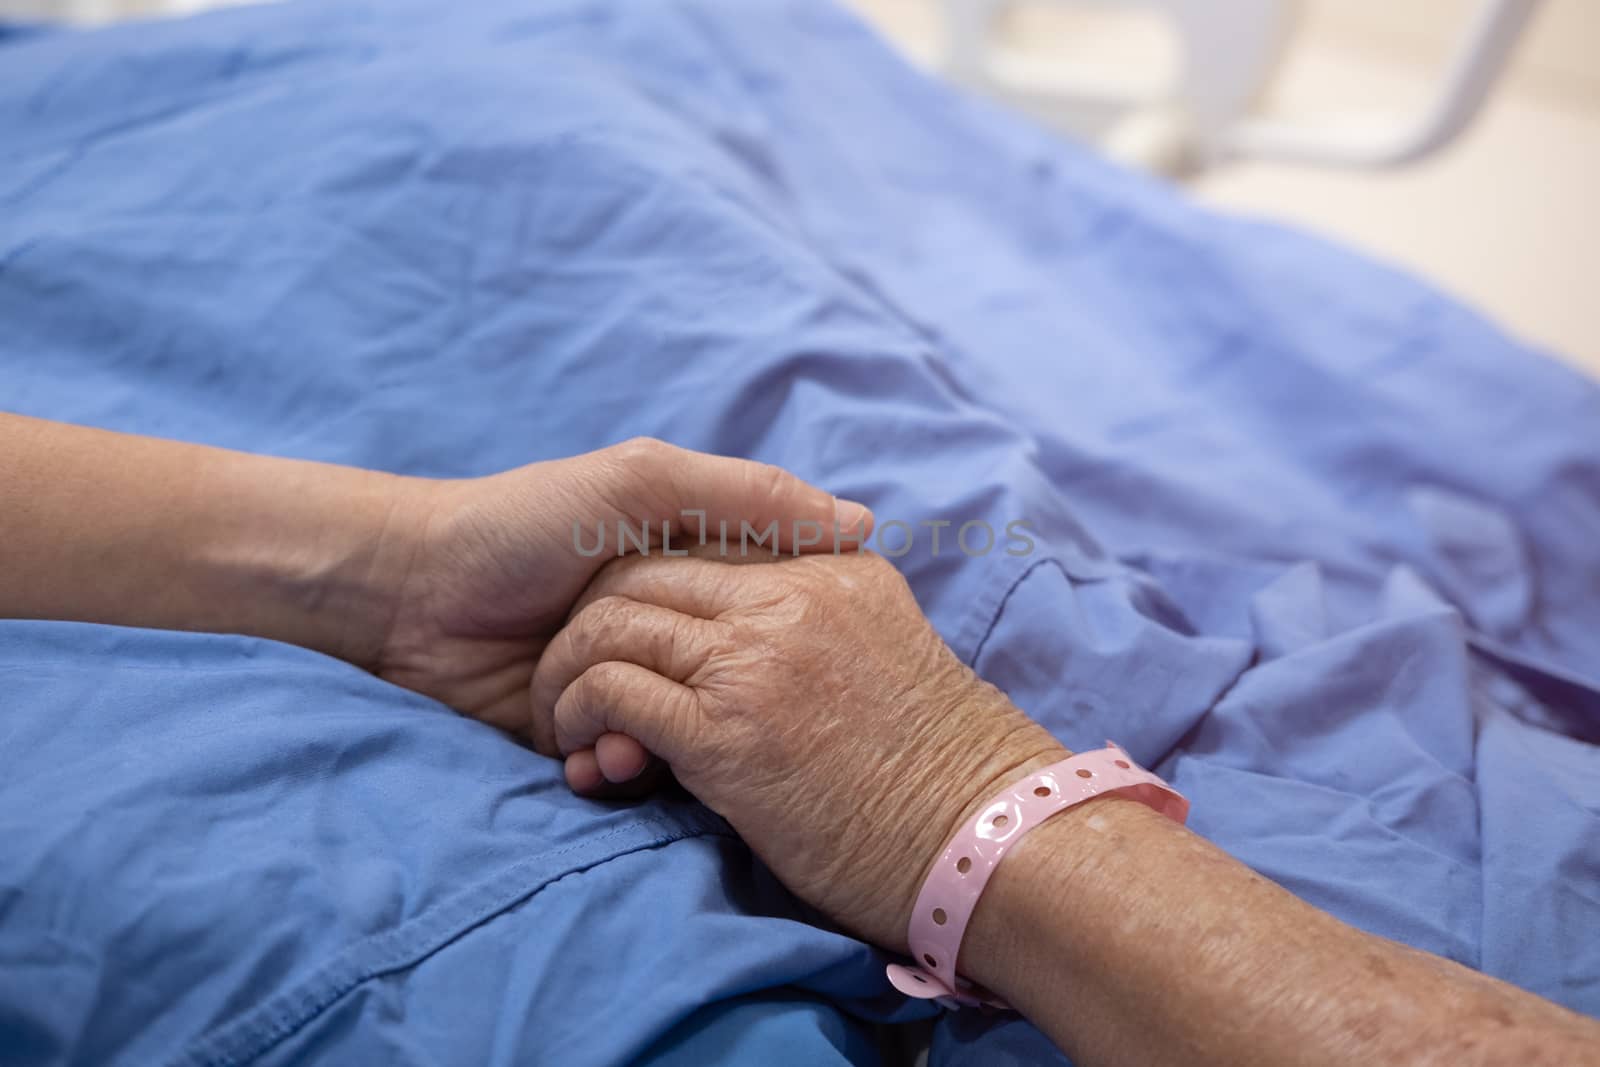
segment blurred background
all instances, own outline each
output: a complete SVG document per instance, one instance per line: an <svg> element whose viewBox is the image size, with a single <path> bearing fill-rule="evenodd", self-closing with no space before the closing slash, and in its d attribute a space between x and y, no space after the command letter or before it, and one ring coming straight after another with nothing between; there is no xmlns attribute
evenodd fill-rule
<svg viewBox="0 0 1600 1067"><path fill-rule="evenodd" d="M875 24L916 64L1010 104L1119 158L1187 185L1199 199L1224 210L1278 220L1328 236L1413 271L1492 317L1513 333L1600 377L1600 64L1600 0L1141 0L841 0ZM238 0L0 0L0 17L67 19L88 24L122 18L186 13ZM1420 129L1431 110L1448 121L1408 146L1406 132Z"/></svg>
<svg viewBox="0 0 1600 1067"><path fill-rule="evenodd" d="M1420 274L1493 318L1513 333L1600 376L1600 59L1600 0L1542 0L1511 40L1507 61L1479 110L1459 136L1414 163L1380 167L1339 166L1247 157L1219 161L1180 178L1203 201L1229 211L1272 218L1329 236ZM1326 0L1238 5L1208 0L1204 17L1219 21L1230 6L1286 12L1279 55L1251 97L1250 111L1314 127L1333 127L1348 116L1410 118L1423 112L1440 87L1453 54L1485 6L1478 0ZM1168 93L1183 62L1183 44L1162 4L1036 1L997 5L989 47L999 67L1046 82L1049 69L1081 71L1085 81L1126 84L1131 96ZM848 0L922 66L947 66L946 5L942 0ZM1073 115L1055 124L1086 126L1116 148L1116 137ZM1049 103L1033 110L1047 122L1053 117Z"/></svg>

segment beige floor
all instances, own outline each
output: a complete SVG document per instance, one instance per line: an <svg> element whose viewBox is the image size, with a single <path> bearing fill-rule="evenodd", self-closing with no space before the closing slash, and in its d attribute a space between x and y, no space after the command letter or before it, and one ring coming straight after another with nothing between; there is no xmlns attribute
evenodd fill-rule
<svg viewBox="0 0 1600 1067"><path fill-rule="evenodd" d="M1383 259L1408 267L1490 315L1513 333L1600 376L1600 71L1590 57L1600 45L1600 0L1549 0L1523 42L1513 70L1475 126L1447 150L1412 167L1387 171L1341 171L1256 162L1232 163L1191 181L1195 196L1221 209L1277 219L1336 238ZM1263 106L1276 113L1315 114L1352 106L1403 108L1423 100L1450 39L1469 7L1456 0L1407 0L1387 14L1380 0L1312 0L1298 28L1285 72ZM1009 23L1010 33L1028 38L1005 42L1036 59L1056 48L1064 61L1096 51L1134 63L1164 59L1126 33L1090 43L1080 39L1085 23L1046 18L1043 10ZM928 63L938 47L932 0L850 0L919 62Z"/></svg>

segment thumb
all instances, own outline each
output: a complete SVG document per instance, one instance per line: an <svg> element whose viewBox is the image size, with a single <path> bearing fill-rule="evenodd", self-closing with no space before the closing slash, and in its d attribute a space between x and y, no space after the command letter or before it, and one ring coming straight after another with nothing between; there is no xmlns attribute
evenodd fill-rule
<svg viewBox="0 0 1600 1067"><path fill-rule="evenodd" d="M636 487L640 503L657 510L656 516L637 515L638 508L623 507L638 518L669 518L688 544L750 543L779 552L810 551L854 551L863 546L873 527L873 515L865 505L834 496L775 465L687 450L648 439L617 446L629 451L629 483Z"/></svg>

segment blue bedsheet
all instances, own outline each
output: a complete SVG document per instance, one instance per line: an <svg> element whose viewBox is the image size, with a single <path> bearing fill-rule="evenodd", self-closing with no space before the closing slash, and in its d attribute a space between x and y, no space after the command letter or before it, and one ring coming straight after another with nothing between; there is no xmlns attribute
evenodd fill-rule
<svg viewBox="0 0 1600 1067"><path fill-rule="evenodd" d="M683 445L777 462L892 519L1031 520L1036 552L971 559L926 539L900 560L929 616L961 655L1074 747L1116 738L1190 794L1195 828L1303 897L1362 927L1450 956L1590 1014L1600 1005L1600 390L1408 277L1282 229L1217 216L911 72L855 21L818 0L378 2L302 2L99 32L0 36L0 408L133 431L438 477L480 474L650 433ZM874 950L816 926L715 818L683 799L610 806L568 796L556 767L446 709L323 656L257 639L0 621L0 1059L9 1064L562 1063L873 1063L872 1022L924 1014L891 994ZM1036 1062L1046 1048L1031 1026L967 1016L938 1023L934 1064Z"/></svg>

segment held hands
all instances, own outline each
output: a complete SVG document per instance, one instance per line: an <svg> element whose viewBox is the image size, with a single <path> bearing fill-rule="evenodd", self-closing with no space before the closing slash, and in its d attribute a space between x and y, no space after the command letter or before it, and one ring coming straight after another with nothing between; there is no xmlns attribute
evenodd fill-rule
<svg viewBox="0 0 1600 1067"><path fill-rule="evenodd" d="M575 546L574 523L581 524L585 548L592 547L596 525L649 523L659 552L662 521L685 522L672 534L675 545L693 540L701 529L694 516L682 521L684 510L702 510L710 530L725 519L736 531L743 520L760 529L776 520L786 539L797 522L815 523L823 532L814 550L830 551L835 523L845 532L871 521L865 507L832 496L775 467L684 450L650 439L638 439L578 457L536 464L485 478L439 482L407 480L393 507L376 555L389 569L372 583L390 591L384 611L357 635L365 650L349 655L385 679L430 696L476 718L525 736L532 714L529 686L536 662L597 570L616 555L615 541L608 539L606 552L586 557Z"/></svg>
<svg viewBox="0 0 1600 1067"><path fill-rule="evenodd" d="M535 464L491 477L449 482L410 482L393 507L375 558L387 562L372 584L394 591L381 618L361 628L353 658L383 677L527 739L546 755L567 757L568 782L581 793L619 795L648 785L646 749L671 766L681 783L728 820L793 890L862 935L890 947L903 947L905 921L928 862L965 817L1005 782L1067 754L1048 734L960 663L925 620L898 571L875 554L833 553L832 529L870 528L871 514L771 466L695 453L643 438L570 459ZM825 531L813 555L746 565L700 557L664 558L657 539L650 555L582 554L573 538L576 521L589 548L596 524L649 522L655 534L687 510L703 510L708 528L816 523ZM695 542L699 524L692 517L673 529L675 546Z"/></svg>
<svg viewBox="0 0 1600 1067"><path fill-rule="evenodd" d="M1068 754L1049 734L963 665L928 624L900 574L879 556L851 552L744 565L707 558L629 557L610 563L583 593L571 619L548 646L533 677L532 741L545 754L566 756L568 781L579 792L602 792L642 767L633 739L670 765L682 785L726 818L790 889L859 934L890 948L904 948L905 922L928 864L960 823L1003 784Z"/></svg>

